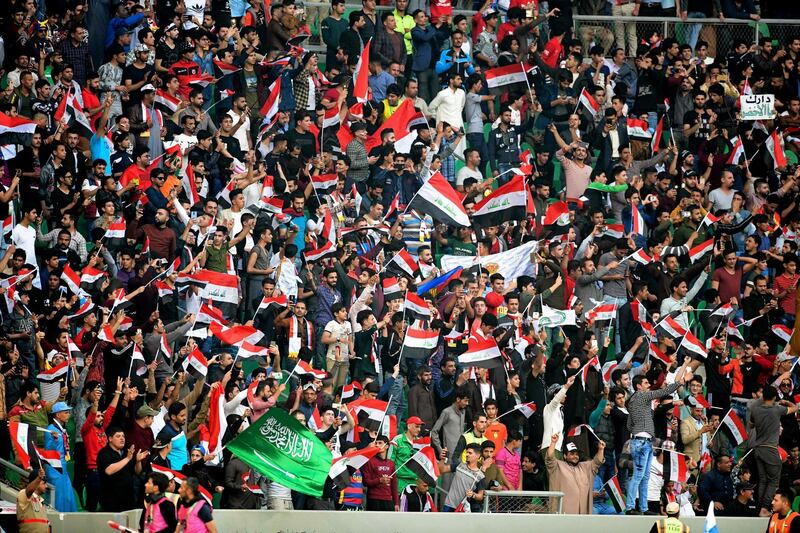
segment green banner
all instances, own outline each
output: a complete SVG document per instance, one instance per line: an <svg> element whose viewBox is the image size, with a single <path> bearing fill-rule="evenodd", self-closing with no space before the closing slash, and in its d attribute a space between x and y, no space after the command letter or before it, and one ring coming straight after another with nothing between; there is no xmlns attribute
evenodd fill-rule
<svg viewBox="0 0 800 533"><path fill-rule="evenodd" d="M284 486L302 493L317 497L322 495L323 487L332 463L332 455L325 445L313 433L285 411L279 408L272 408L225 447L232 452L244 462L268 478Z"/></svg>

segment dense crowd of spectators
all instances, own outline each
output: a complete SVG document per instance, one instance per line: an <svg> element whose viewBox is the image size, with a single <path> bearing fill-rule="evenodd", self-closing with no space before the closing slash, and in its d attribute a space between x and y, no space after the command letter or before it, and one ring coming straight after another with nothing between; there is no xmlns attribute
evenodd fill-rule
<svg viewBox="0 0 800 533"><path fill-rule="evenodd" d="M758 20L794 16L797 5L755 7L750 1L491 2L469 5L401 0L377 9L375 0L362 0L361 10L334 0L329 9L279 2L199 0L46 3L29 0L9 6L0 43L0 219L3 223L0 293L0 420L0 457L25 465L18 432L30 430L32 478L17 500L21 526L40 532L46 481L57 488L51 505L62 512L143 509L147 531L215 530L211 501L223 509L482 510L486 490L563 491L565 513L661 514L676 501L682 517L703 513L712 502L718 515L766 516L800 492L800 426L797 419L796 322L800 176L800 37L736 39L725 27L686 22L674 37L647 32L631 18L575 25L573 14ZM209 396L223 389L227 442L273 407L288 410L339 455L354 449L381 448L343 487L330 479L319 498L292 491L209 442ZM482 199L517 179L526 193L525 216L499 215L487 225ZM428 182L463 207L471 227L414 208L414 200ZM739 95L774 94L773 118L741 121ZM434 488L405 463L427 443L436 451L440 476ZM346 407L356 399L384 401L386 424L365 430L363 413ZM412 356L408 331L436 331L437 344L423 357ZM496 358L472 357L479 342L497 349ZM419 294L428 312L411 311L409 296Z"/></svg>

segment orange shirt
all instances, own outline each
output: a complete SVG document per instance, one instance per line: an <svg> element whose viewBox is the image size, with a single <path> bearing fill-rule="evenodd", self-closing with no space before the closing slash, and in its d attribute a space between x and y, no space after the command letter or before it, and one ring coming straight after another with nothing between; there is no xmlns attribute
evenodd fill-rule
<svg viewBox="0 0 800 533"><path fill-rule="evenodd" d="M495 453L505 446L508 434L506 426L501 422L495 421L487 427L484 436L493 442L495 446Z"/></svg>

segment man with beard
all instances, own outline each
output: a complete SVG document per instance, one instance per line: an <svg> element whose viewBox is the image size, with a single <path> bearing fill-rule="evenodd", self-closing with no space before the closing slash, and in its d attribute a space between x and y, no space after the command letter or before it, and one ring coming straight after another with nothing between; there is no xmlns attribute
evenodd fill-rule
<svg viewBox="0 0 800 533"><path fill-rule="evenodd" d="M100 394L93 395L93 402L87 413L86 419L80 430L85 451L86 473L86 499L84 507L87 511L93 512L97 510L100 494L100 476L97 469L97 455L108 443L106 432L116 410L123 387L123 378L118 377L116 387L112 399L105 411L99 411Z"/></svg>
<svg viewBox="0 0 800 533"><path fill-rule="evenodd" d="M145 238L149 238L150 244L150 252L153 258L165 258L170 263L174 260L177 243L177 237L174 230L167 226L170 216L166 208L161 208L156 211L154 224L146 224L140 227L139 224L143 213L139 210L136 211L136 218L128 223L126 237L134 239L138 241L144 241Z"/></svg>
<svg viewBox="0 0 800 533"><path fill-rule="evenodd" d="M605 441L598 441L597 452L592 460L581 461L577 446L572 442L565 443L564 460L557 459L555 455L555 447L561 435L553 434L545 458L545 462L548 472L550 483L549 490L565 492L563 512L570 514L591 514L593 509L592 496L593 480L604 460Z"/></svg>
<svg viewBox="0 0 800 533"><path fill-rule="evenodd" d="M409 417L415 417L422 420L423 426L422 431L427 434L430 431L423 428L431 428L436 421L437 415L432 384L433 378L431 367L423 365L418 368L417 372L418 382L409 390L408 397L408 411Z"/></svg>

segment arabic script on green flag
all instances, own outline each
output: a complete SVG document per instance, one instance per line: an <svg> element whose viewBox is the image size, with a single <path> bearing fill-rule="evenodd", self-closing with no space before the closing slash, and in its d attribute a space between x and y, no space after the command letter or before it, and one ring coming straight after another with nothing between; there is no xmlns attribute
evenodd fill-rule
<svg viewBox="0 0 800 533"><path fill-rule="evenodd" d="M332 454L325 445L312 432L283 410L279 408L272 408L226 446L245 463L268 478L286 487L308 495L320 497L332 462Z"/></svg>

